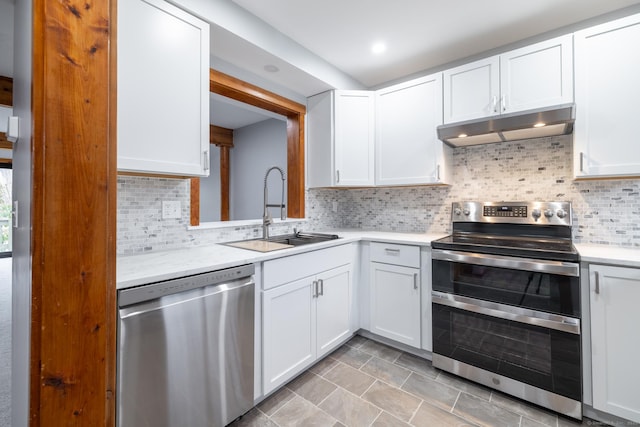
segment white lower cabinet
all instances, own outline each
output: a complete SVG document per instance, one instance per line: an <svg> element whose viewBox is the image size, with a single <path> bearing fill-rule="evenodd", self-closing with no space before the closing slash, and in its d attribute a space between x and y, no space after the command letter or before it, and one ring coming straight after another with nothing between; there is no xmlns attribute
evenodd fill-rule
<svg viewBox="0 0 640 427"><path fill-rule="evenodd" d="M370 300L370 332L416 348L421 348L421 314L420 310L421 293L420 249L416 246L376 243L372 243L369 284Z"/></svg>
<svg viewBox="0 0 640 427"><path fill-rule="evenodd" d="M640 352L640 334L638 330L640 323L640 312L637 307L640 300L640 269L617 267L591 264L589 268L590 284L591 340L593 408L635 422L640 422L640 394L637 389L640 382L640 369L638 369L638 356Z"/></svg>
<svg viewBox="0 0 640 427"><path fill-rule="evenodd" d="M263 312L263 380L264 394L269 393L285 383L346 340L352 334L351 321L351 306L353 295L353 245L343 246L270 261L264 262L265 288L262 294ZM291 281L289 276L299 273L304 270L311 274Z"/></svg>

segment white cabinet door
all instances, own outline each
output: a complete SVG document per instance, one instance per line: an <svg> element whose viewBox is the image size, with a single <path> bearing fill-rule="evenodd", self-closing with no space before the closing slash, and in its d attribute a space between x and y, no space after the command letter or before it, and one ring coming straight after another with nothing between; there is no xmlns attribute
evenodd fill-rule
<svg viewBox="0 0 640 427"><path fill-rule="evenodd" d="M335 185L340 186L368 186L374 184L374 93L367 91L336 91L335 96Z"/></svg>
<svg viewBox="0 0 640 427"><path fill-rule="evenodd" d="M352 268L350 264L322 273L315 278L318 288L318 295L315 299L316 303L316 322L317 352L316 358L320 358L332 350L343 341L347 339L351 332L352 273Z"/></svg>
<svg viewBox="0 0 640 427"><path fill-rule="evenodd" d="M443 183L445 168L444 144L437 138L436 127L442 124L442 74L436 74L386 88L376 92L376 185L403 185L437 183Z"/></svg>
<svg viewBox="0 0 640 427"><path fill-rule="evenodd" d="M118 3L118 72L117 116L118 170L125 171L186 176L208 176L209 121L209 24L162 0L127 0Z"/></svg>
<svg viewBox="0 0 640 427"><path fill-rule="evenodd" d="M444 123L451 123L499 114L498 104L500 93L499 57L495 56L443 71L444 84Z"/></svg>
<svg viewBox="0 0 640 427"><path fill-rule="evenodd" d="M375 181L374 168L374 93L369 91L344 91L340 90L322 93L308 98L307 107L307 178L309 187L356 186L373 186Z"/></svg>
<svg viewBox="0 0 640 427"><path fill-rule="evenodd" d="M640 54L638 48L640 37L640 15L633 15L625 18L580 31L575 33L575 82L576 118L574 136L574 174L577 178L590 177L640 176L640 135L635 127L640 109L640 86L637 81L640 74Z"/></svg>
<svg viewBox="0 0 640 427"><path fill-rule="evenodd" d="M371 332L417 348L421 347L420 338L420 269L394 265L372 262L370 270L370 288Z"/></svg>
<svg viewBox="0 0 640 427"><path fill-rule="evenodd" d="M591 327L593 402L593 408L636 422L640 422L640 394L637 389L640 382L640 369L638 369L638 356L640 352L640 334L638 330L640 323L640 313L637 308L640 300L640 269L595 265L590 265Z"/></svg>
<svg viewBox="0 0 640 427"><path fill-rule="evenodd" d="M263 376L264 394L269 393L286 382L315 360L316 348L315 322L316 310L315 298L312 298L312 287L313 277L308 277L263 292Z"/></svg>
<svg viewBox="0 0 640 427"><path fill-rule="evenodd" d="M573 102L573 64L572 43L573 35L567 35L528 46L500 55L500 88L501 92L500 103L500 113L508 113Z"/></svg>
<svg viewBox="0 0 640 427"><path fill-rule="evenodd" d="M444 78L444 123L451 123L573 102L573 58L572 35L566 35L460 66L443 72Z"/></svg>

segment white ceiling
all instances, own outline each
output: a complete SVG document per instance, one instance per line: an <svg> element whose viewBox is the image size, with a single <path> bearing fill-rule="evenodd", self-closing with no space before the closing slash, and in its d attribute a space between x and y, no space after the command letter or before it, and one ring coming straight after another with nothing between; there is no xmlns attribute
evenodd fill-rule
<svg viewBox="0 0 640 427"><path fill-rule="evenodd" d="M484 52L623 8L639 4L637 0L455 0L397 0L393 1L345 0L304 1L298 0L230 0L367 87L372 87L432 68ZM253 64L255 57L245 57L248 52L241 49L234 52L223 52L221 58L250 71L265 74L261 69L267 62L269 54ZM389 47L383 55L374 55L369 50L375 41L384 41ZM285 71L276 78L286 82ZM309 94L309 90L302 89L299 93Z"/></svg>
<svg viewBox="0 0 640 427"><path fill-rule="evenodd" d="M210 95L210 123L228 129L236 129L270 119L276 119L286 121L286 117L272 112L248 105L226 97L212 93Z"/></svg>

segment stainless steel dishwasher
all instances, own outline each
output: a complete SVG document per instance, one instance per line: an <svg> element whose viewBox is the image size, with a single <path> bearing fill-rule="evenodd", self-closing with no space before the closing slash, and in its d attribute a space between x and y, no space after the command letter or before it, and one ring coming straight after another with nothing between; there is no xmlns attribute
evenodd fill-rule
<svg viewBox="0 0 640 427"><path fill-rule="evenodd" d="M253 407L254 367L254 265L245 265L238 267L205 273L118 291L119 316L118 337L117 411L118 427L160 426L192 426L223 427Z"/></svg>

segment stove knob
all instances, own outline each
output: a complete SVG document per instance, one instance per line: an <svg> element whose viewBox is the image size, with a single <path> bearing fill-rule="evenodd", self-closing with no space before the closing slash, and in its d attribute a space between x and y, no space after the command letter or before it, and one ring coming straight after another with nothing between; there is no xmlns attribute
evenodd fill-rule
<svg viewBox="0 0 640 427"><path fill-rule="evenodd" d="M554 213L551 209L546 209L544 212L544 214L546 218L550 218L553 217Z"/></svg>
<svg viewBox="0 0 640 427"><path fill-rule="evenodd" d="M456 216L460 216L462 212L460 208L456 208L454 209L454 213Z"/></svg>
<svg viewBox="0 0 640 427"><path fill-rule="evenodd" d="M558 209L556 213L557 217L562 219L563 218L567 216L567 212L566 211L562 209Z"/></svg>
<svg viewBox="0 0 640 427"><path fill-rule="evenodd" d="M541 217L541 213L539 209L533 209L532 212L532 217L537 220L537 219Z"/></svg>
<svg viewBox="0 0 640 427"><path fill-rule="evenodd" d="M465 216L469 216L470 214L470 210L467 208L466 207L463 211L463 213Z"/></svg>

